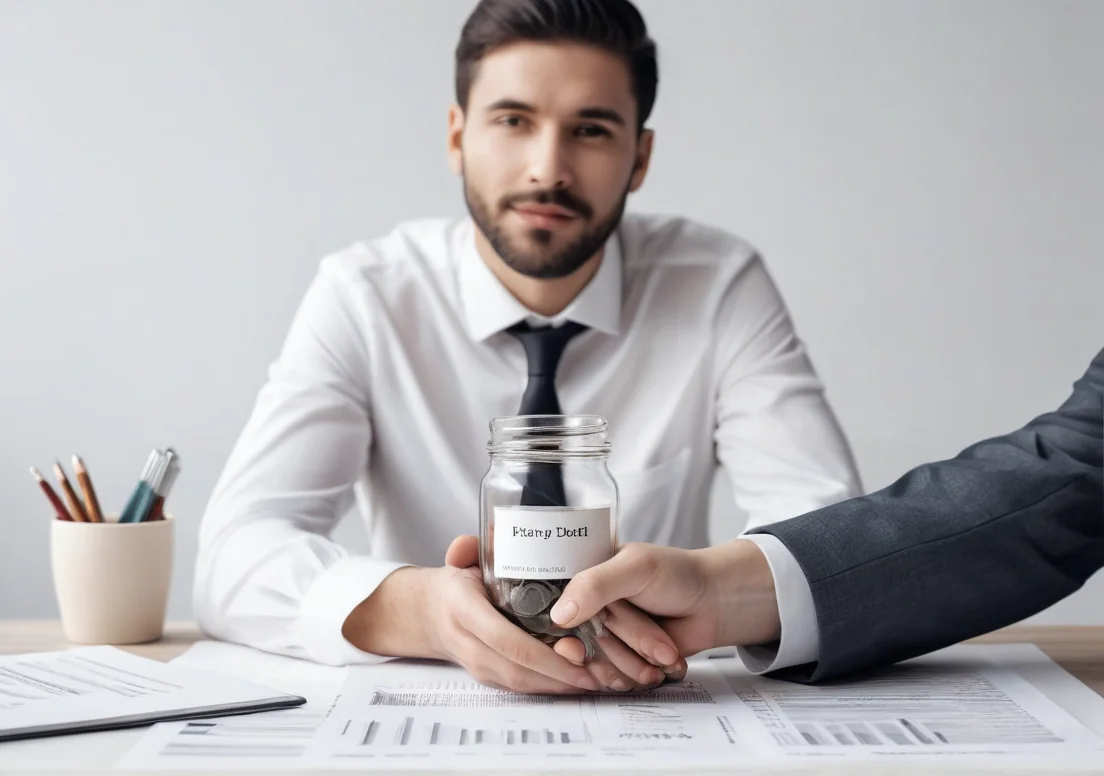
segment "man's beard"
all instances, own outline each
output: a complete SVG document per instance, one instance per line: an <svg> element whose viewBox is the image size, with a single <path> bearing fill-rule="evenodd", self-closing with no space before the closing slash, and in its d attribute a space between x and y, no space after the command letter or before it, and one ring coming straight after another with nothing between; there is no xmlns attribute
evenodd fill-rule
<svg viewBox="0 0 1104 776"><path fill-rule="evenodd" d="M465 175L464 182L465 200L471 217L497 254L510 268L525 276L541 279L561 278L573 274L602 248L619 224L623 214L629 192L627 186L616 206L608 216L558 251L550 253L539 248L528 250L512 241L494 221L489 205L470 184ZM528 202L558 205L572 211L585 220L592 217L593 209L588 203L561 189L546 189L521 195L509 195L498 202L498 213L506 212L514 203ZM548 246L555 235L552 230L533 228L527 233L537 246Z"/></svg>

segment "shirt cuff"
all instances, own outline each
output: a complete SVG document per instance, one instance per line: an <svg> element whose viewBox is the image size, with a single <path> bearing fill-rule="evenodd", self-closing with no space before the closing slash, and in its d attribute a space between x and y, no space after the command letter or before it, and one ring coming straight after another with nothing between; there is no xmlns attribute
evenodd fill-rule
<svg viewBox="0 0 1104 776"><path fill-rule="evenodd" d="M746 668L753 674L760 674L817 661L819 657L819 640L816 616L811 590L805 574L790 551L777 537L767 534L742 535L741 539L754 542L764 554L774 579L781 629L780 641L772 644L739 647L737 651Z"/></svg>
<svg viewBox="0 0 1104 776"><path fill-rule="evenodd" d="M313 661L331 665L367 664L383 662L392 658L363 651L348 641L342 633L345 620L352 611L371 594L388 575L407 564L363 556L350 556L342 559L330 567L314 582L301 602L300 614L293 625L298 640Z"/></svg>

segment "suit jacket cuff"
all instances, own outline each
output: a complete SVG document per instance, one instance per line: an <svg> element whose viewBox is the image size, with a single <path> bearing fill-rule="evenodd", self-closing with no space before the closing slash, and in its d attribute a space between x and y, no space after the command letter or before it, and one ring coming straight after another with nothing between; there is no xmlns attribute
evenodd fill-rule
<svg viewBox="0 0 1104 776"><path fill-rule="evenodd" d="M807 579L793 555L777 537L767 534L753 534L740 537L756 544L764 554L773 576L781 626L780 640L772 644L739 647L738 652L745 666L751 673L760 674L818 661L819 641L816 615L811 589Z"/></svg>

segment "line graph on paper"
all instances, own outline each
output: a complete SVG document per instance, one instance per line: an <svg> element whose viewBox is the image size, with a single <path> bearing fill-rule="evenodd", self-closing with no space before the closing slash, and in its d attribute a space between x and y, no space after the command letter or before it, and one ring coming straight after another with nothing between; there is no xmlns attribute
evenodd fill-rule
<svg viewBox="0 0 1104 776"><path fill-rule="evenodd" d="M681 683L665 685L645 693L619 694L589 698L601 731L620 740L685 740L699 737L703 729L703 719L709 719L716 702L708 688L698 681L688 680Z"/></svg>

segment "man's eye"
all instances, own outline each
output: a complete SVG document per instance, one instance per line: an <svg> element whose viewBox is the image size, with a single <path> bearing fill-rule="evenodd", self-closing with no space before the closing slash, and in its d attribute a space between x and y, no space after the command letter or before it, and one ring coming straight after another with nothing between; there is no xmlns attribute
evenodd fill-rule
<svg viewBox="0 0 1104 776"><path fill-rule="evenodd" d="M515 116L506 116L498 119L497 123L509 127L519 127L522 123L521 117Z"/></svg>
<svg viewBox="0 0 1104 776"><path fill-rule="evenodd" d="M607 136L610 134L604 127L597 125L583 125L578 128L577 134L582 137L598 137Z"/></svg>

